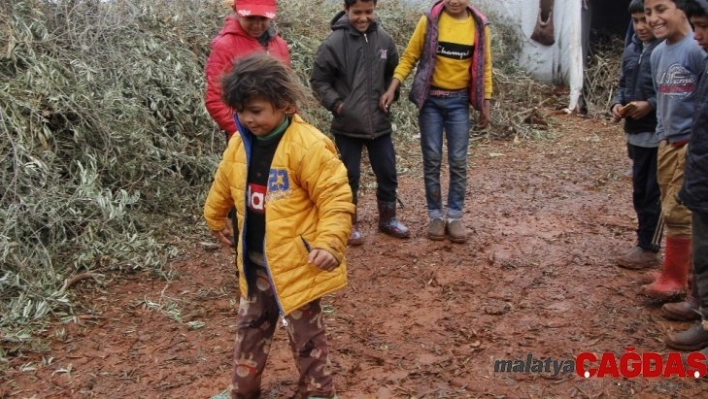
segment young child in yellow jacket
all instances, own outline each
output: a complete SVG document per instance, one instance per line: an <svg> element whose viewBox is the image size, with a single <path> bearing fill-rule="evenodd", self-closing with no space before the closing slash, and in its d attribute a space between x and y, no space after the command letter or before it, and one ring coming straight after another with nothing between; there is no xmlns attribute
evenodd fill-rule
<svg viewBox="0 0 708 399"><path fill-rule="evenodd" d="M231 398L254 398L259 396L261 376L265 366L271 342L279 316L288 333L291 347L300 371L299 394L304 398L332 398L335 394L320 303L321 297L346 286L347 279L344 253L351 230L354 207L346 171L330 139L295 114L297 104L303 97L301 88L281 61L263 54L256 54L240 60L222 82L225 103L236 110L235 121L238 133L230 141L217 171L205 205L204 216L212 232L223 245L232 246L226 218L230 208L235 206L239 231L237 260L241 297L237 320L237 332L231 393Z"/></svg>
<svg viewBox="0 0 708 399"><path fill-rule="evenodd" d="M387 111L394 98L395 91L418 63L417 72L408 98L418 106L427 208L430 220L427 235L430 240L442 240L446 238L457 243L465 242L467 237L462 221L467 181L467 157L469 142L469 105L481 112L477 127L484 129L489 124L490 101L492 94L492 63L489 28L486 17L469 4L469 0L442 0L436 2L428 13L421 18L400 60L388 89L381 97L380 106ZM447 212L444 211L440 180L443 139L443 129L446 133L450 179L447 201Z"/></svg>

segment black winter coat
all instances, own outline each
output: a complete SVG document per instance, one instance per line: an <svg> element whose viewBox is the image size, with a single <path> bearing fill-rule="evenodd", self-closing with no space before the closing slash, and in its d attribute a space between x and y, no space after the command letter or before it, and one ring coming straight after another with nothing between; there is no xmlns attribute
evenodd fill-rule
<svg viewBox="0 0 708 399"><path fill-rule="evenodd" d="M625 105L633 101L648 101L653 107L652 111L642 119L636 120L629 117L625 118L625 132L631 134L635 133L655 132L657 123L656 114L656 95L651 68L650 60L652 51L661 41L655 40L645 48L639 38L635 35L630 43L624 50L619 86L613 104Z"/></svg>
<svg viewBox="0 0 708 399"><path fill-rule="evenodd" d="M373 139L392 132L392 126L389 114L381 110L378 105L380 98L390 83L399 58L396 46L391 37L374 21L365 33L358 32L349 22L343 10L335 16L331 23L332 33L326 38L317 51L310 81L313 90L322 105L334 114L331 127L332 133L351 137ZM343 103L341 114L336 115L336 108Z"/></svg>
<svg viewBox="0 0 708 399"><path fill-rule="evenodd" d="M695 111L687 153L684 174L684 183L682 189L679 193L679 200L694 212L708 213L708 75L708 58L706 68L701 76L696 90L695 105Z"/></svg>

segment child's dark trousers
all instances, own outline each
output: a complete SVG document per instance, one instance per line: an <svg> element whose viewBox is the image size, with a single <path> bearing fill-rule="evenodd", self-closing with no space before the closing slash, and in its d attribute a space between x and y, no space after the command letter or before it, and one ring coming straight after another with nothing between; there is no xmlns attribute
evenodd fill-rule
<svg viewBox="0 0 708 399"><path fill-rule="evenodd" d="M660 195L660 189L657 179L657 148L650 148L635 146L628 143L629 151L633 157L633 164L632 168L633 174L633 203L638 219L637 237L638 245L643 249L658 252L661 240L661 231L657 232L657 226L661 212Z"/></svg>
<svg viewBox="0 0 708 399"><path fill-rule="evenodd" d="M361 157L363 146L366 146L371 166L376 177L377 185L377 200L385 202L392 202L396 201L397 180L396 159L391 133L373 139L355 138L337 134L335 138L335 142L347 171L349 182L353 196L353 203L357 205L361 171Z"/></svg>
<svg viewBox="0 0 708 399"><path fill-rule="evenodd" d="M692 234L694 273L694 280L697 287L702 318L704 320L708 320L708 213L696 212L692 212Z"/></svg>

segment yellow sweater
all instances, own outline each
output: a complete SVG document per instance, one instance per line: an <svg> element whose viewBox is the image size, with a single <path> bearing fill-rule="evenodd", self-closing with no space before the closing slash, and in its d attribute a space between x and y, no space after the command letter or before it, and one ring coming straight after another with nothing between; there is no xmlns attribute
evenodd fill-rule
<svg viewBox="0 0 708 399"><path fill-rule="evenodd" d="M470 77L469 69L472 58L472 47L475 43L476 37L476 28L474 19L470 16L463 20L457 20L443 11L440 16L439 23L438 46L435 65L431 85L437 88L451 90L465 89L468 85ZM394 78L402 82L408 77L422 55L427 27L427 17L422 15L394 73ZM486 41L484 73L485 85L485 99L492 99L492 62L489 26L485 30Z"/></svg>

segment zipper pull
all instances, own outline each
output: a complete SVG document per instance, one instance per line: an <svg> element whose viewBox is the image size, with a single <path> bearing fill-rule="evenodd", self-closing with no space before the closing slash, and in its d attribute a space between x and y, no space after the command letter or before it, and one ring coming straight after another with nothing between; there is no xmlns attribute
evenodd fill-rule
<svg viewBox="0 0 708 399"><path fill-rule="evenodd" d="M364 33L364 35L366 43L368 43L368 37L366 33Z"/></svg>
<svg viewBox="0 0 708 399"><path fill-rule="evenodd" d="M642 51L640 52L640 56L638 61L638 65L641 65L643 58L647 49L647 46L643 44L642 47Z"/></svg>
<svg viewBox="0 0 708 399"><path fill-rule="evenodd" d="M281 315L281 320L283 327L288 327L289 323L284 315Z"/></svg>

